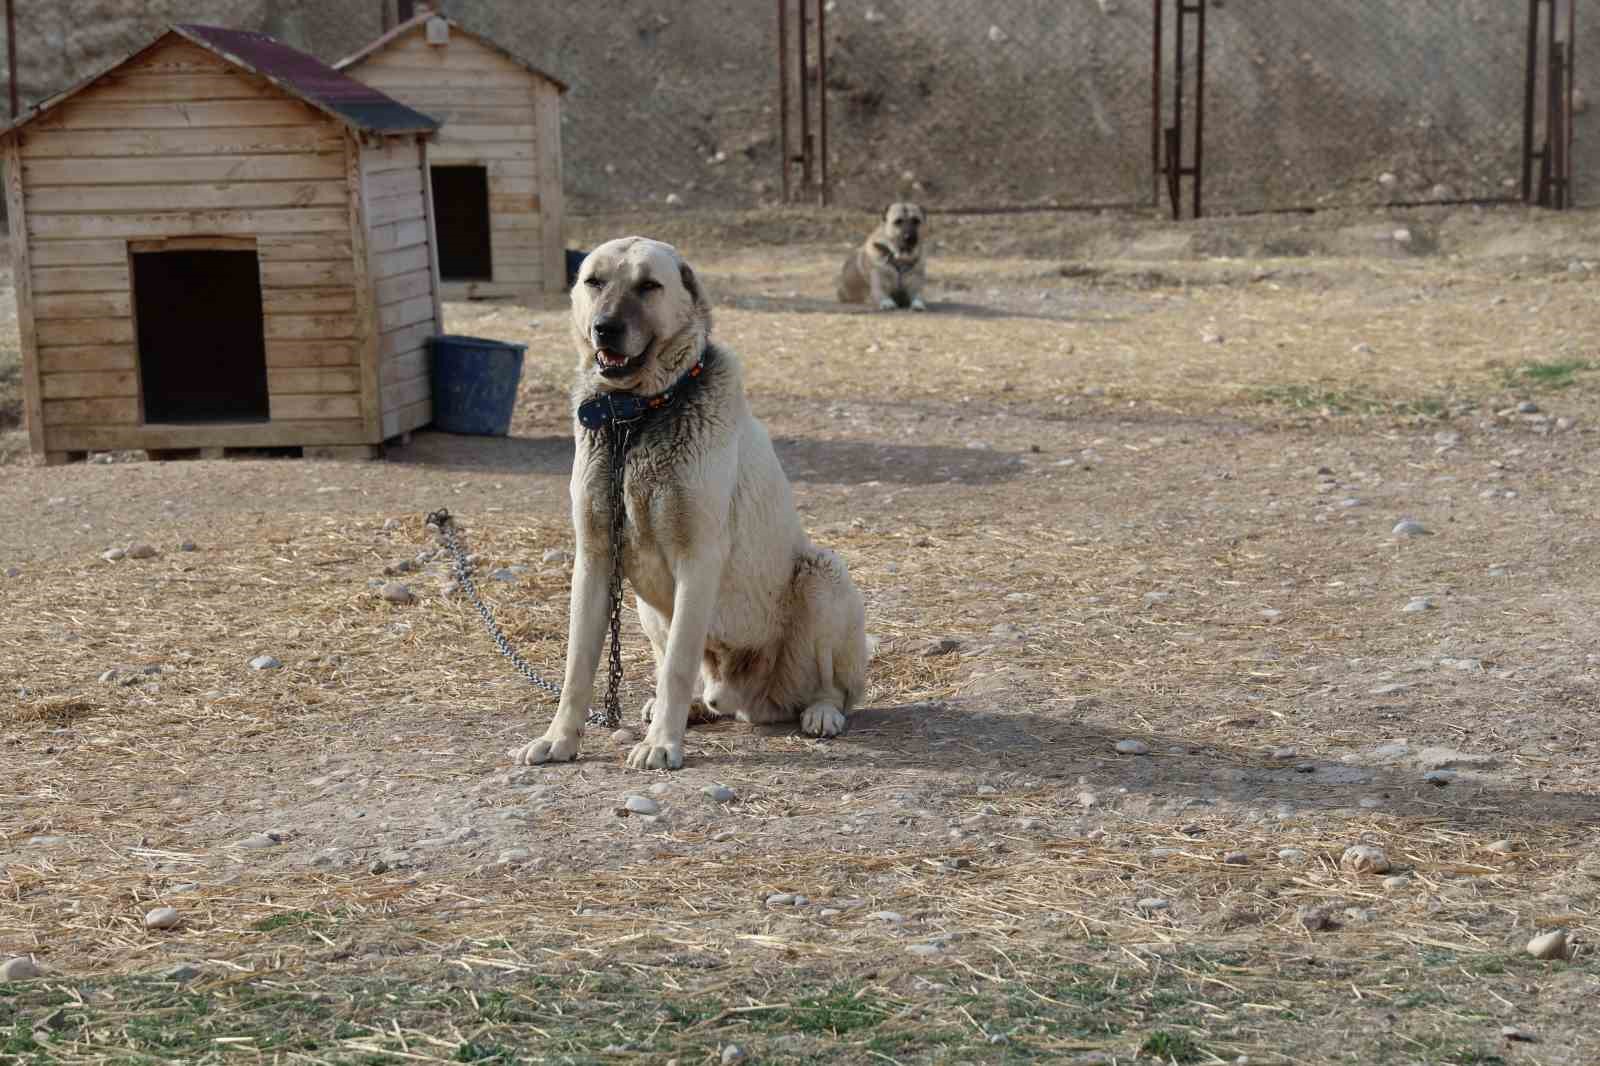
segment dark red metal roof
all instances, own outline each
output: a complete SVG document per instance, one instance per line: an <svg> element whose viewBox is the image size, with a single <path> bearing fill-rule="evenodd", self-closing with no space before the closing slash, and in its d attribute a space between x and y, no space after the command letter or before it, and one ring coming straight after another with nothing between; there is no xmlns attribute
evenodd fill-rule
<svg viewBox="0 0 1600 1066"><path fill-rule="evenodd" d="M439 122L342 73L318 59L262 33L182 23L172 28L180 35L265 78L287 91L363 130L381 133L427 132L438 128Z"/></svg>
<svg viewBox="0 0 1600 1066"><path fill-rule="evenodd" d="M431 133L440 127L439 121L404 104L265 34L183 23L163 31L145 47L37 104L0 128L0 137L25 126L175 34L272 83L276 87L357 131L385 134Z"/></svg>

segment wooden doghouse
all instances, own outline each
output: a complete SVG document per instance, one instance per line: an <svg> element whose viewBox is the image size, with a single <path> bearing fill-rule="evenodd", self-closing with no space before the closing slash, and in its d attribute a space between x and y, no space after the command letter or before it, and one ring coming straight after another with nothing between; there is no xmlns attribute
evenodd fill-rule
<svg viewBox="0 0 1600 1066"><path fill-rule="evenodd" d="M511 297L537 305L560 301L567 292L562 230L560 98L567 86L487 39L443 16L425 11L338 64L339 69L442 122L428 149L443 294L446 299Z"/></svg>
<svg viewBox="0 0 1600 1066"><path fill-rule="evenodd" d="M426 339L439 331L439 305L423 149L436 121L263 34L180 24L108 70L38 105L1 133L21 340L26 416L32 450L57 463L94 449L176 450L300 446L327 454L360 455L432 418Z"/></svg>

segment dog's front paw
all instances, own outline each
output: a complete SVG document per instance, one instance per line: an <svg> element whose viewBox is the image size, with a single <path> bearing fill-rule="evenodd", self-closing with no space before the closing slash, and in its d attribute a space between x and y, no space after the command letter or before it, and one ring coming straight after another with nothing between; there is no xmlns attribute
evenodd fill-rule
<svg viewBox="0 0 1600 1066"><path fill-rule="evenodd" d="M892 310L896 309L897 305L893 299L888 297L880 298L878 305L880 310Z"/></svg>
<svg viewBox="0 0 1600 1066"><path fill-rule="evenodd" d="M842 711L830 702L819 702L805 709L801 716L801 731L809 735L823 737L837 736L845 731L848 720Z"/></svg>
<svg viewBox="0 0 1600 1066"><path fill-rule="evenodd" d="M921 311L926 311L927 307L924 301L919 297L912 299L910 306L911 310L920 312Z"/></svg>
<svg viewBox="0 0 1600 1066"><path fill-rule="evenodd" d="M661 744L646 739L635 746L627 757L626 763L630 768L649 770L679 770L683 764L683 748L681 742Z"/></svg>
<svg viewBox="0 0 1600 1066"><path fill-rule="evenodd" d="M556 762L565 762L574 760L579 752L580 738L576 735L546 735L519 749L515 749L510 753L516 765L528 766Z"/></svg>

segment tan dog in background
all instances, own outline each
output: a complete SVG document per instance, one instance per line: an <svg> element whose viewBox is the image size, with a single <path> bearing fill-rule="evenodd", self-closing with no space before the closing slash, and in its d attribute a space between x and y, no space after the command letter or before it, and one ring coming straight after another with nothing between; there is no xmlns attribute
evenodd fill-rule
<svg viewBox="0 0 1600 1066"><path fill-rule="evenodd" d="M637 769L678 769L683 761L685 727L690 711L760 724L793 721L807 734L832 737L846 729L847 714L863 695L869 651L862 598L839 555L813 545L801 525L790 487L762 424L748 410L739 357L710 341L711 312L692 270L671 245L631 236L605 243L585 258L571 295L571 333L578 355L574 392L576 452L570 485L577 549L573 573L566 672L557 714L545 734L512 754L518 763L534 764L575 759L607 633L612 530L610 439L625 425L631 445L625 456L623 567L657 666L655 696L643 708L649 727L626 761ZM626 405L626 420L588 429L597 404L613 412Z"/></svg>
<svg viewBox="0 0 1600 1066"><path fill-rule="evenodd" d="M921 295L926 279L923 231L926 226L926 212L916 203L896 202L887 207L880 225L844 263L838 280L837 297L843 303L869 302L884 310L907 307L915 311L926 311Z"/></svg>

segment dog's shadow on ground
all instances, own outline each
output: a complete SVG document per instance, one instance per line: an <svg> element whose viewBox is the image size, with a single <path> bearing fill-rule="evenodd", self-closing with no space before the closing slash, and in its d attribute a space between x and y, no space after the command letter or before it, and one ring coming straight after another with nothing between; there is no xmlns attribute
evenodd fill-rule
<svg viewBox="0 0 1600 1066"><path fill-rule="evenodd" d="M1141 736L1151 753L1137 756L1117 754L1115 744L1129 735L1031 711L996 713L960 701L868 707L854 713L848 733L824 743L841 748L813 765L855 774L866 770L917 770L930 775L999 772L1037 778L1053 788L1073 787L1081 775L1102 799L1115 802L1120 790L1170 801L1224 802L1269 810L1286 803L1298 810L1369 810L1376 814L1444 821L1480 832L1500 819L1581 827L1600 825L1600 794L1535 791L1485 777L1461 776L1442 788L1423 781L1420 769L1359 765L1313 757L1275 760L1261 752L1172 736ZM736 750L691 752L695 762L754 772L792 767L797 755L788 751L764 751L740 744ZM728 722L692 729L691 742L699 729L715 732L751 729ZM779 737L794 733L793 727L755 727L758 736Z"/></svg>
<svg viewBox="0 0 1600 1066"><path fill-rule="evenodd" d="M1020 454L985 449L783 437L772 442L789 480L800 483L850 485L871 482L913 485L952 483L987 484L1009 480L1025 470ZM486 471L566 477L571 471L575 446L571 437L502 437L466 436L437 432L418 432L409 445L388 449L388 462L467 471Z"/></svg>

